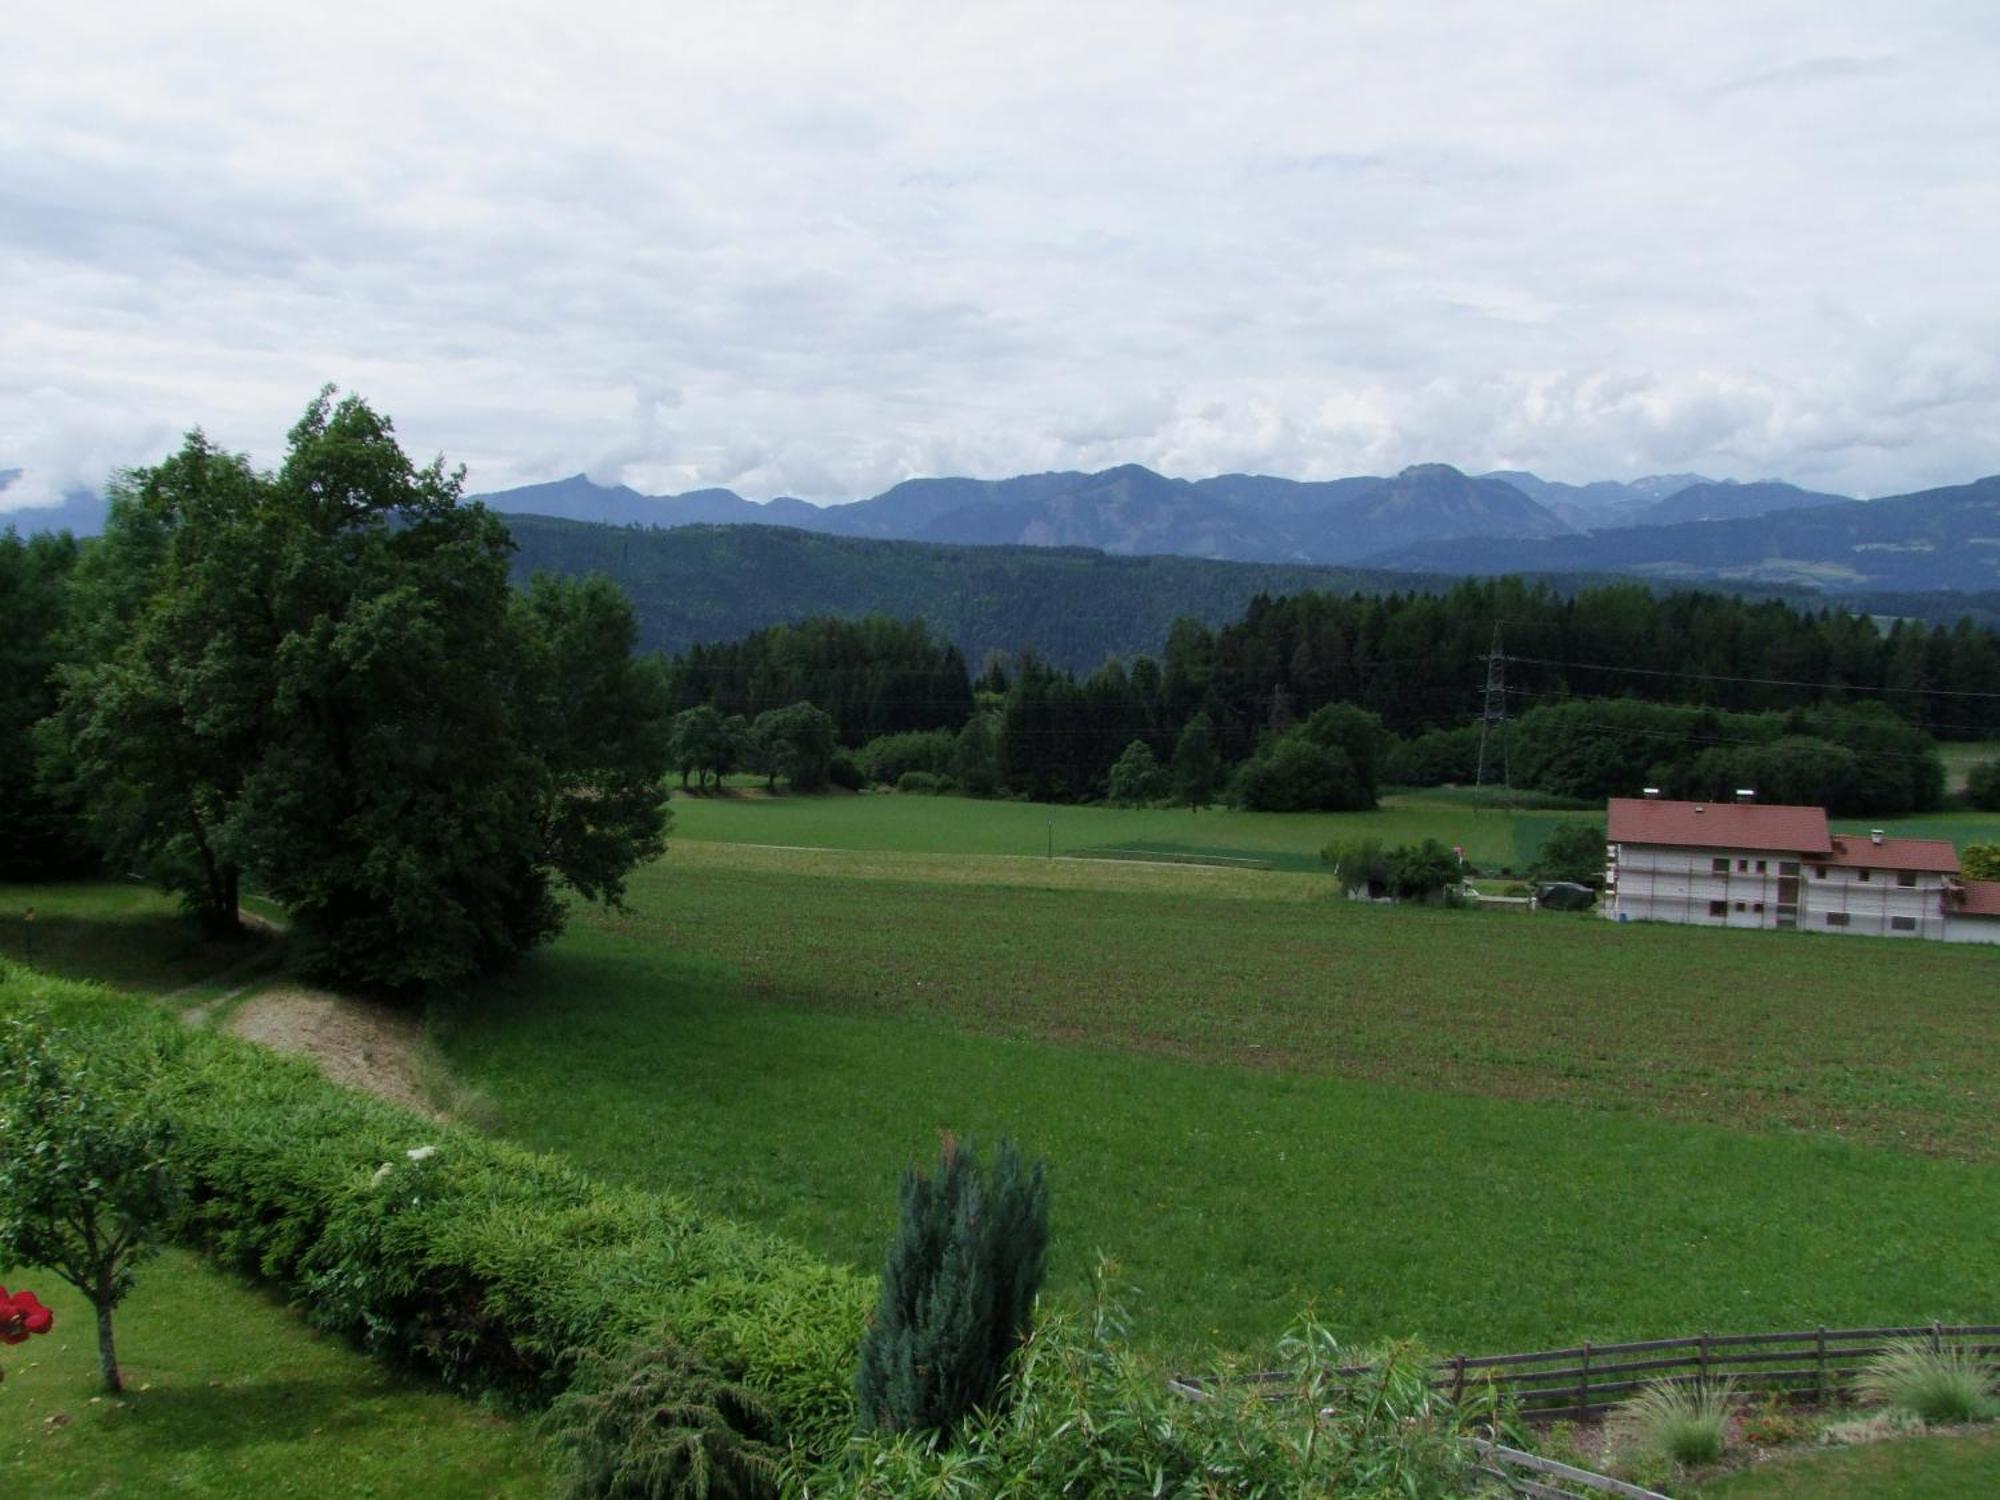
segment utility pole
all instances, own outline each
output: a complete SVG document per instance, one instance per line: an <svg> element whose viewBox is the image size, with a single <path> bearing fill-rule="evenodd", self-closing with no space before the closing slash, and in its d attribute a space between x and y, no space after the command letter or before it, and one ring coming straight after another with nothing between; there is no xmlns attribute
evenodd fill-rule
<svg viewBox="0 0 2000 1500"><path fill-rule="evenodd" d="M1482 788L1486 784L1489 736L1498 726L1502 784L1511 791L1511 771L1508 744L1510 737L1506 732L1507 710L1505 676L1506 657L1502 648L1501 624L1496 620L1487 659L1487 669L1480 725L1480 737L1476 785Z"/></svg>

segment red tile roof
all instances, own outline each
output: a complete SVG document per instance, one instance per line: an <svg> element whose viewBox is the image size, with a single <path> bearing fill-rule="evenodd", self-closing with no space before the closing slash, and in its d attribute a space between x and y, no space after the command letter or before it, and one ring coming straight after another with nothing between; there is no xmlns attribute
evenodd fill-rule
<svg viewBox="0 0 2000 1500"><path fill-rule="evenodd" d="M1825 855L1831 852L1825 812L1822 808L1748 803L1702 803L1653 799L1614 798L1609 800L1607 836L1610 842L1715 849L1743 849Z"/></svg>
<svg viewBox="0 0 2000 1500"><path fill-rule="evenodd" d="M1952 904L1952 915L1963 915L2000 917L2000 881L1987 881L1967 880L1962 883L1959 894Z"/></svg>
<svg viewBox="0 0 2000 1500"><path fill-rule="evenodd" d="M1866 835L1837 835L1832 839L1833 851L1823 862L1833 866L1907 870L1956 874L1959 866L1956 848L1951 841L1887 836L1878 846Z"/></svg>

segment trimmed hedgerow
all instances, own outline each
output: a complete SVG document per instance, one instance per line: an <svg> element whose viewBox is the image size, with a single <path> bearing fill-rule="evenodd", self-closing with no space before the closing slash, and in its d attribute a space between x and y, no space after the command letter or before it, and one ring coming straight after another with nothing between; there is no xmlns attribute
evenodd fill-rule
<svg viewBox="0 0 2000 1500"><path fill-rule="evenodd" d="M767 1402L787 1439L809 1453L835 1452L854 1426L850 1373L875 1290L870 1279L820 1261L800 1247L711 1215L676 1197L604 1185L564 1164L329 1084L310 1066L213 1032L192 1031L109 991L8 968L0 1010L28 1002L84 1034L93 1048L131 1048L130 1085L176 1126L172 1158L187 1195L181 1235L226 1263L282 1286L319 1327L353 1336L373 1352L428 1372L457 1389L496 1392L523 1404L541 1404L566 1386L579 1351L615 1357L637 1338L666 1335Z"/></svg>

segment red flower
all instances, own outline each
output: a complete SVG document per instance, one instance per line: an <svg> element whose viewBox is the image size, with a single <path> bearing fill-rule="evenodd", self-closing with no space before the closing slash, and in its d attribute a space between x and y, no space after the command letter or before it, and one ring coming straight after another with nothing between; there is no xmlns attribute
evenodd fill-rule
<svg viewBox="0 0 2000 1500"><path fill-rule="evenodd" d="M54 1323L52 1314L30 1290L11 1294L0 1285L0 1343L11 1345L23 1342L31 1335L47 1333Z"/></svg>

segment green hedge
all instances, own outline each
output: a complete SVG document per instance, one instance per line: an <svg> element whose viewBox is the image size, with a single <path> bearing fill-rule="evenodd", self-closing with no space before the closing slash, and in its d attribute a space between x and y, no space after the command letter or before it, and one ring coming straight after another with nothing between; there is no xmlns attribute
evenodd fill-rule
<svg viewBox="0 0 2000 1500"><path fill-rule="evenodd" d="M568 1380L570 1350L614 1353L638 1336L666 1333L770 1400L788 1438L810 1453L834 1452L853 1429L851 1377L859 1337L876 1294L872 1280L817 1260L801 1247L704 1213L681 1198L598 1184L555 1157L533 1154L327 1083L311 1066L217 1033L186 1029L155 1008L97 986L57 981L0 961L0 1011L40 1006L94 1050L133 1047L133 1087L177 1125L176 1155L189 1198L183 1236L223 1262L282 1286L315 1323L464 1390L492 1391L531 1405L555 1395Z"/></svg>

